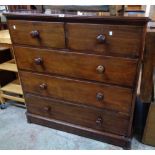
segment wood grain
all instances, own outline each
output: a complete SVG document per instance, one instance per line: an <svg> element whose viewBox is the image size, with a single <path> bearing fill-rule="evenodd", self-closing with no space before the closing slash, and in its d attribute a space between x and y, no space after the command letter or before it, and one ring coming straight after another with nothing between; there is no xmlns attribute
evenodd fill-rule
<svg viewBox="0 0 155 155"><path fill-rule="evenodd" d="M137 60L135 59L128 59L113 57L95 55L89 54L90 55L86 54L71 52L54 50L43 49L33 48L14 46L14 50L18 67L20 69L44 73L48 73L77 78L96 81L126 86L130 87L134 87L136 81L135 80L136 73L137 67ZM104 73L99 73L96 69L96 68L101 65L106 69L102 72ZM43 62L39 65L34 62L35 58L41 58ZM22 60L21 57L25 57Z"/></svg>
<svg viewBox="0 0 155 155"><path fill-rule="evenodd" d="M83 127L82 126L69 123L58 120L53 119L40 116L39 115L31 114L27 112L26 114L28 122L31 123L33 123L49 127L54 129L63 131L67 132L81 136L83 136L89 138L90 138L111 144L119 146L124 148L125 149L130 149L131 147L131 139L127 137L114 134L107 132L100 131L89 128Z"/></svg>
<svg viewBox="0 0 155 155"><path fill-rule="evenodd" d="M139 26L135 26L117 25L90 24L76 23L67 23L66 28L67 30L68 48L74 50L78 50L78 51L87 53L89 52L99 54L112 55L119 56L138 57L140 54L140 50L142 38L142 35L143 27ZM105 43L101 43L97 41L96 37L101 34L105 35L106 39ZM110 31L112 32L112 35L109 35Z"/></svg>
<svg viewBox="0 0 155 155"><path fill-rule="evenodd" d="M64 23L58 22L51 23L49 22L37 22L33 21L15 20L9 20L8 23L10 31L12 38L13 43L20 44L30 45L37 46L47 47L60 48L65 48L65 44L64 27ZM31 35L30 33L35 30L39 32L39 37L35 38L31 37Z"/></svg>
<svg viewBox="0 0 155 155"><path fill-rule="evenodd" d="M85 127L94 129L105 132L105 131L121 135L126 135L128 124L128 117L124 117L115 112L103 110L97 110L80 106L73 105L69 103L65 102L64 103L58 100L43 98L36 96L27 94L25 98L26 98L27 103L28 107L28 112L33 114L40 115L45 117L63 121L77 125L80 125ZM96 119L97 121L98 117L101 117L103 122L99 125L96 124Z"/></svg>
<svg viewBox="0 0 155 155"><path fill-rule="evenodd" d="M28 107L27 118L28 122L35 123L72 133L110 143L124 147L130 148L132 132L132 127L134 108L134 104L136 96L137 82L140 64L143 57L144 41L147 23L149 19L145 17L107 16L91 16L65 15L61 17L58 15L51 15L27 13L4 13L7 17L12 40L18 67L20 71L20 76L25 95L27 99L27 109ZM96 127L96 123L101 126ZM14 29L14 23L16 27Z"/></svg>
<svg viewBox="0 0 155 155"><path fill-rule="evenodd" d="M121 87L106 85L98 83L94 83L86 81L74 80L67 78L63 78L54 76L50 76L39 74L22 71L20 71L20 75L22 82L23 88L25 92L33 93L39 95L56 98L64 100L69 101L77 102L79 104L83 104L97 107L110 109L122 112L128 113L130 112L132 96L132 90L130 89ZM98 101L96 98L97 93L102 93L104 96L103 100ZM48 88L44 89L40 89L40 84L46 84ZM31 76L31 80L27 80L30 78Z"/></svg>
<svg viewBox="0 0 155 155"><path fill-rule="evenodd" d="M145 26L150 19L147 17L145 17L145 14L141 14L141 13L137 15L137 14L131 16L131 14L127 14L127 13L121 16L120 15L116 16L111 16L110 14L104 13L106 14L102 16L94 15L95 14L91 12L89 12L93 14L89 15L86 15L84 16L72 14L65 14L65 16L63 18L58 15L54 14L32 13L34 12L30 13L14 12L7 12L3 14L10 20L14 19L19 20L25 20L42 21L48 21L52 22L59 21L77 23L75 22L82 23L97 23L110 24L117 25L115 24L126 25L136 25Z"/></svg>

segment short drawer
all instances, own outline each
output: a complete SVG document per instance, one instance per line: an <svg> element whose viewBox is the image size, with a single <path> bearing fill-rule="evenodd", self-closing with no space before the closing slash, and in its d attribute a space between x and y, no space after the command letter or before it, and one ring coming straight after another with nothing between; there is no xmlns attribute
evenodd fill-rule
<svg viewBox="0 0 155 155"><path fill-rule="evenodd" d="M19 69L22 69L31 71L35 71L43 73L49 73L66 76L89 80L99 81L102 82L114 84L127 86L131 87L134 86L135 82L136 73L137 67L137 59L132 59L113 57L97 55L90 54L86 54L71 52L62 51L32 48L24 47L14 46L14 50L17 62Z"/></svg>
<svg viewBox="0 0 155 155"><path fill-rule="evenodd" d="M51 97L68 101L75 102L79 104L83 104L101 108L105 108L122 112L127 113L129 113L131 109L132 93L132 89L125 88L116 86L108 85L97 83L83 81L66 78L45 75L34 73L22 71L20 71L20 75L24 91L27 92L37 94L43 96Z"/></svg>
<svg viewBox="0 0 155 155"><path fill-rule="evenodd" d="M123 56L138 57L140 53L141 47L142 37L143 31L143 27L139 26L116 25L96 24L92 24L72 23L68 23L66 27L67 31L67 38L68 48L74 50L75 50L86 53L90 52L92 53L110 55Z"/></svg>
<svg viewBox="0 0 155 155"><path fill-rule="evenodd" d="M37 46L45 47L60 48L65 48L65 44L64 27L64 23L58 22L45 22L33 21L15 20L9 20L8 23L13 43L18 44L30 45Z"/></svg>
<svg viewBox="0 0 155 155"><path fill-rule="evenodd" d="M129 117L119 114L120 113L104 110L100 110L89 108L91 107L86 107L80 106L66 102L63 102L59 100L49 99L28 94L25 96L28 112L29 113L39 115L47 118L64 121L65 122L74 124L82 126L101 131L113 133L121 135L127 135L129 121Z"/></svg>

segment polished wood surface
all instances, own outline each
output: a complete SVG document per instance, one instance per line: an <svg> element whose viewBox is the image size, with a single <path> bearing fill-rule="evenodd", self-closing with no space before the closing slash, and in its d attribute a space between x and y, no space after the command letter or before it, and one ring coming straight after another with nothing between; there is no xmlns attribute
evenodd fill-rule
<svg viewBox="0 0 155 155"><path fill-rule="evenodd" d="M130 87L134 87L136 81L135 80L136 73L138 61L137 59L130 59L128 58L126 59L118 57L112 57L97 55L89 54L85 54L73 52L53 50L41 49L24 47L18 46L14 46L14 51L19 69L32 71L44 73L48 73L65 76L77 78L90 80L121 85ZM99 67L104 67L103 71L100 72ZM25 57L22 60L21 57Z"/></svg>
<svg viewBox="0 0 155 155"><path fill-rule="evenodd" d="M51 118L41 117L43 116L27 113L26 112L27 119L29 123L34 123L45 126L50 127L54 129L63 131L68 132L74 134L78 134L76 135L83 136L89 138L98 140L104 142L122 147L125 149L130 149L131 147L131 139L129 138L124 137L126 136L121 136L116 134L112 134L112 133L95 130L91 128L87 128L82 126L69 123L58 120L56 120Z"/></svg>
<svg viewBox="0 0 155 155"><path fill-rule="evenodd" d="M20 71L20 75L23 85L25 92L27 92L49 97L58 98L65 100L76 102L80 104L84 104L97 107L101 107L118 111L129 113L130 111L132 96L132 90L127 88L123 88L115 86L106 85L98 83L94 83L85 81L77 80L73 80L68 78L64 78L39 74ZM103 98L98 100L97 96L98 92L103 94ZM31 80L26 80L30 78L31 76Z"/></svg>
<svg viewBox="0 0 155 155"><path fill-rule="evenodd" d="M13 43L29 45L46 47L63 48L65 48L64 28L64 23L54 22L56 23L43 22L39 22L16 20L9 20L8 23L10 31L11 36L12 34L12 39ZM25 27L26 25L26 29Z"/></svg>
<svg viewBox="0 0 155 155"><path fill-rule="evenodd" d="M126 13L123 15L111 16L110 13L105 12L103 15L96 14L89 12L89 13L85 15L69 14L47 14L35 12L7 12L3 14L10 20L13 19L20 20L24 20L43 21L52 21L50 22L57 21L69 22L88 23L104 23L109 24L109 23L113 24L128 25L141 25L145 26L148 21L150 21L150 19L144 14L130 14Z"/></svg>
<svg viewBox="0 0 155 155"><path fill-rule="evenodd" d="M97 54L111 55L122 56L138 57L140 54L140 50L142 38L143 27L141 26L135 26L117 25L113 25L93 24L69 23L66 25L67 33L68 48L74 50L78 50L78 51L87 53L90 52ZM100 35L104 35L105 37L105 41L100 41L96 38Z"/></svg>
<svg viewBox="0 0 155 155"><path fill-rule="evenodd" d="M28 122L36 123L64 131L73 133L128 148L130 147L132 132L132 126L136 93L139 71L143 55L143 49L148 18L144 17L132 17L118 16L114 17L110 16L88 16L68 15L64 14L64 16L26 13L6 13L12 38L14 47L17 64L20 71L20 76L27 104L27 116ZM16 29L12 29L15 25ZM40 42L37 41L40 37Z"/></svg>
<svg viewBox="0 0 155 155"><path fill-rule="evenodd" d="M73 105L69 103L65 104L62 102L58 100L51 100L44 98L39 97L32 95L26 95L26 99L29 113L40 115L44 117L51 118L57 120L63 121L74 124L79 125L81 125L85 127L90 128L101 131L115 133L121 135L126 135L126 133L128 125L129 117L120 114L116 112L113 112L100 109L94 109Z"/></svg>

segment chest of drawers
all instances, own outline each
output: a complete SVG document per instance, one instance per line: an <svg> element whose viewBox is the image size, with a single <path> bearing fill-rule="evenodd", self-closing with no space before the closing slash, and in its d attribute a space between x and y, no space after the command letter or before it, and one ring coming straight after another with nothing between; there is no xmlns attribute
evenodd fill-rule
<svg viewBox="0 0 155 155"><path fill-rule="evenodd" d="M148 19L144 17L103 17L69 16L61 17L49 15L36 14L6 13L10 32L14 48L14 52L25 97L27 108L27 116L28 122L35 123L57 129L106 142L125 147L130 147L130 143L132 135L132 125L137 84L139 72L139 68L143 55L143 47L145 38L146 26Z"/></svg>

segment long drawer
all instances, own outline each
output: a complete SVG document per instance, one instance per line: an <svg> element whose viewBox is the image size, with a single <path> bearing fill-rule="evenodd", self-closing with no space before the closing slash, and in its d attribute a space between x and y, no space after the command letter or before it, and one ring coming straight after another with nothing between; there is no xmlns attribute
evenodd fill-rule
<svg viewBox="0 0 155 155"><path fill-rule="evenodd" d="M119 113L106 110L98 110L82 106L74 105L71 104L67 102L63 102L58 100L50 99L39 97L34 95L26 94L25 98L26 100L28 113L30 113L42 116L48 118L59 120L70 123L86 127L101 131L114 133L117 134L122 135L126 135L129 121L129 117L119 114Z"/></svg>
<svg viewBox="0 0 155 155"><path fill-rule="evenodd" d="M64 27L64 23L58 22L43 22L35 21L9 20L8 22L10 31L12 38L13 43L18 44L31 45L36 46L58 48L65 48L65 42Z"/></svg>
<svg viewBox="0 0 155 155"><path fill-rule="evenodd" d="M18 46L14 46L14 50L18 67L21 69L31 71L45 73L50 73L64 76L78 78L82 79L98 81L108 83L126 86L132 87L135 85L135 81L137 66L137 59L129 59L114 57L102 56L100 55L86 54L71 52L44 49L32 48ZM21 58L24 57L24 59Z"/></svg>
<svg viewBox="0 0 155 155"><path fill-rule="evenodd" d="M132 89L125 88L116 86L108 85L97 83L83 81L70 79L68 78L64 78L53 76L44 75L40 74L22 71L20 71L20 76L22 81L22 85L25 92L33 93L36 94L49 97L65 100L78 103L79 104L83 104L97 107L101 108L105 108L122 112L127 113L129 113L131 109L132 93Z"/></svg>
<svg viewBox="0 0 155 155"><path fill-rule="evenodd" d="M98 54L113 55L135 57L139 56L141 48L141 44L143 31L143 27L141 26L118 25L99 24L73 23L67 23L66 27L67 31L67 38L68 48L73 50L77 50L81 52L87 53L90 52Z"/></svg>

